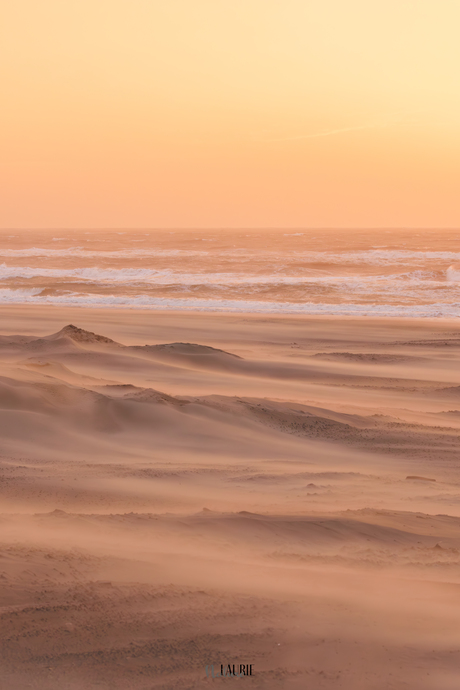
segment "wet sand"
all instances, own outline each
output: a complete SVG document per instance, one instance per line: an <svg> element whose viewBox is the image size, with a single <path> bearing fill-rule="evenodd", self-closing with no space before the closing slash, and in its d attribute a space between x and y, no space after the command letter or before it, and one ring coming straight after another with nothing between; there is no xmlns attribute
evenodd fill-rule
<svg viewBox="0 0 460 690"><path fill-rule="evenodd" d="M460 325L452 320L320 318L80 309L12 305L0 307L0 605L1 609L0 686L12 690L110 690L196 689L223 682L265 689L380 689L455 690L460 680L460 466ZM221 665L252 665L253 676L223 680L206 676L207 665L219 674Z"/></svg>

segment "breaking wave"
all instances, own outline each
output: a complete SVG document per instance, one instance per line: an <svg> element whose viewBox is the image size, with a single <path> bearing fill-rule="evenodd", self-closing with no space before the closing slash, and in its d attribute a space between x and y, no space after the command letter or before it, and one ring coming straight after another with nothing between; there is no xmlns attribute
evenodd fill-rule
<svg viewBox="0 0 460 690"><path fill-rule="evenodd" d="M193 249L167 249L157 248L106 250L87 249L81 246L60 249L40 247L18 249L0 249L0 256L5 258L12 257L68 258L95 258L132 259L143 258L217 256L222 257L241 256L242 252L249 255L264 256L272 259L279 256L279 251L257 250L240 247L222 249L197 250ZM295 250L286 249L284 253L285 257L316 263L387 265L410 264L411 261L440 263L460 261L460 252L442 251L420 251L375 249L339 252Z"/></svg>
<svg viewBox="0 0 460 690"><path fill-rule="evenodd" d="M114 295L70 293L59 295L42 294L41 289L0 289L0 304L35 304L98 308L118 308L217 312L246 313L294 314L303 315L395 317L432 318L455 318L460 316L460 302L455 304L444 304L440 303L424 305L354 304L350 303L342 304L266 302L251 300L161 298L144 295Z"/></svg>
<svg viewBox="0 0 460 690"><path fill-rule="evenodd" d="M447 270L446 275L448 281L453 282L460 282L460 263L456 264L454 264L450 266Z"/></svg>

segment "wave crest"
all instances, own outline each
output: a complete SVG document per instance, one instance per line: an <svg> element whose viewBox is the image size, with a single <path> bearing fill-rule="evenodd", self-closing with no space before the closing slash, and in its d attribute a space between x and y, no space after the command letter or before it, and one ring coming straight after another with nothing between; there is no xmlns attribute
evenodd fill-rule
<svg viewBox="0 0 460 690"><path fill-rule="evenodd" d="M448 281L451 282L460 282L460 263L455 263L450 266L447 270L446 275Z"/></svg>

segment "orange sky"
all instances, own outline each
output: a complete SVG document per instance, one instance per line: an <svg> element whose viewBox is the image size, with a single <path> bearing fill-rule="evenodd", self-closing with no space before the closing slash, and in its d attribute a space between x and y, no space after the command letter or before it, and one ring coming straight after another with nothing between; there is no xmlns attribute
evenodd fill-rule
<svg viewBox="0 0 460 690"><path fill-rule="evenodd" d="M460 79L459 0L4 0L0 4L0 74L2 105L0 112L0 227L87 227L388 226L460 226Z"/></svg>

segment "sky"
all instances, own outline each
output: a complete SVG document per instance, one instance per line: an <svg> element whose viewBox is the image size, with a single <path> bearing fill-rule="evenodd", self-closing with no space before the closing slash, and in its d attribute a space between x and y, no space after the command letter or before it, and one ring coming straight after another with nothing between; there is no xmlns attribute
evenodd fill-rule
<svg viewBox="0 0 460 690"><path fill-rule="evenodd" d="M182 227L460 227L459 181L460 177L460 4L459 0L39 0L2 0L0 7L0 228Z"/></svg>

